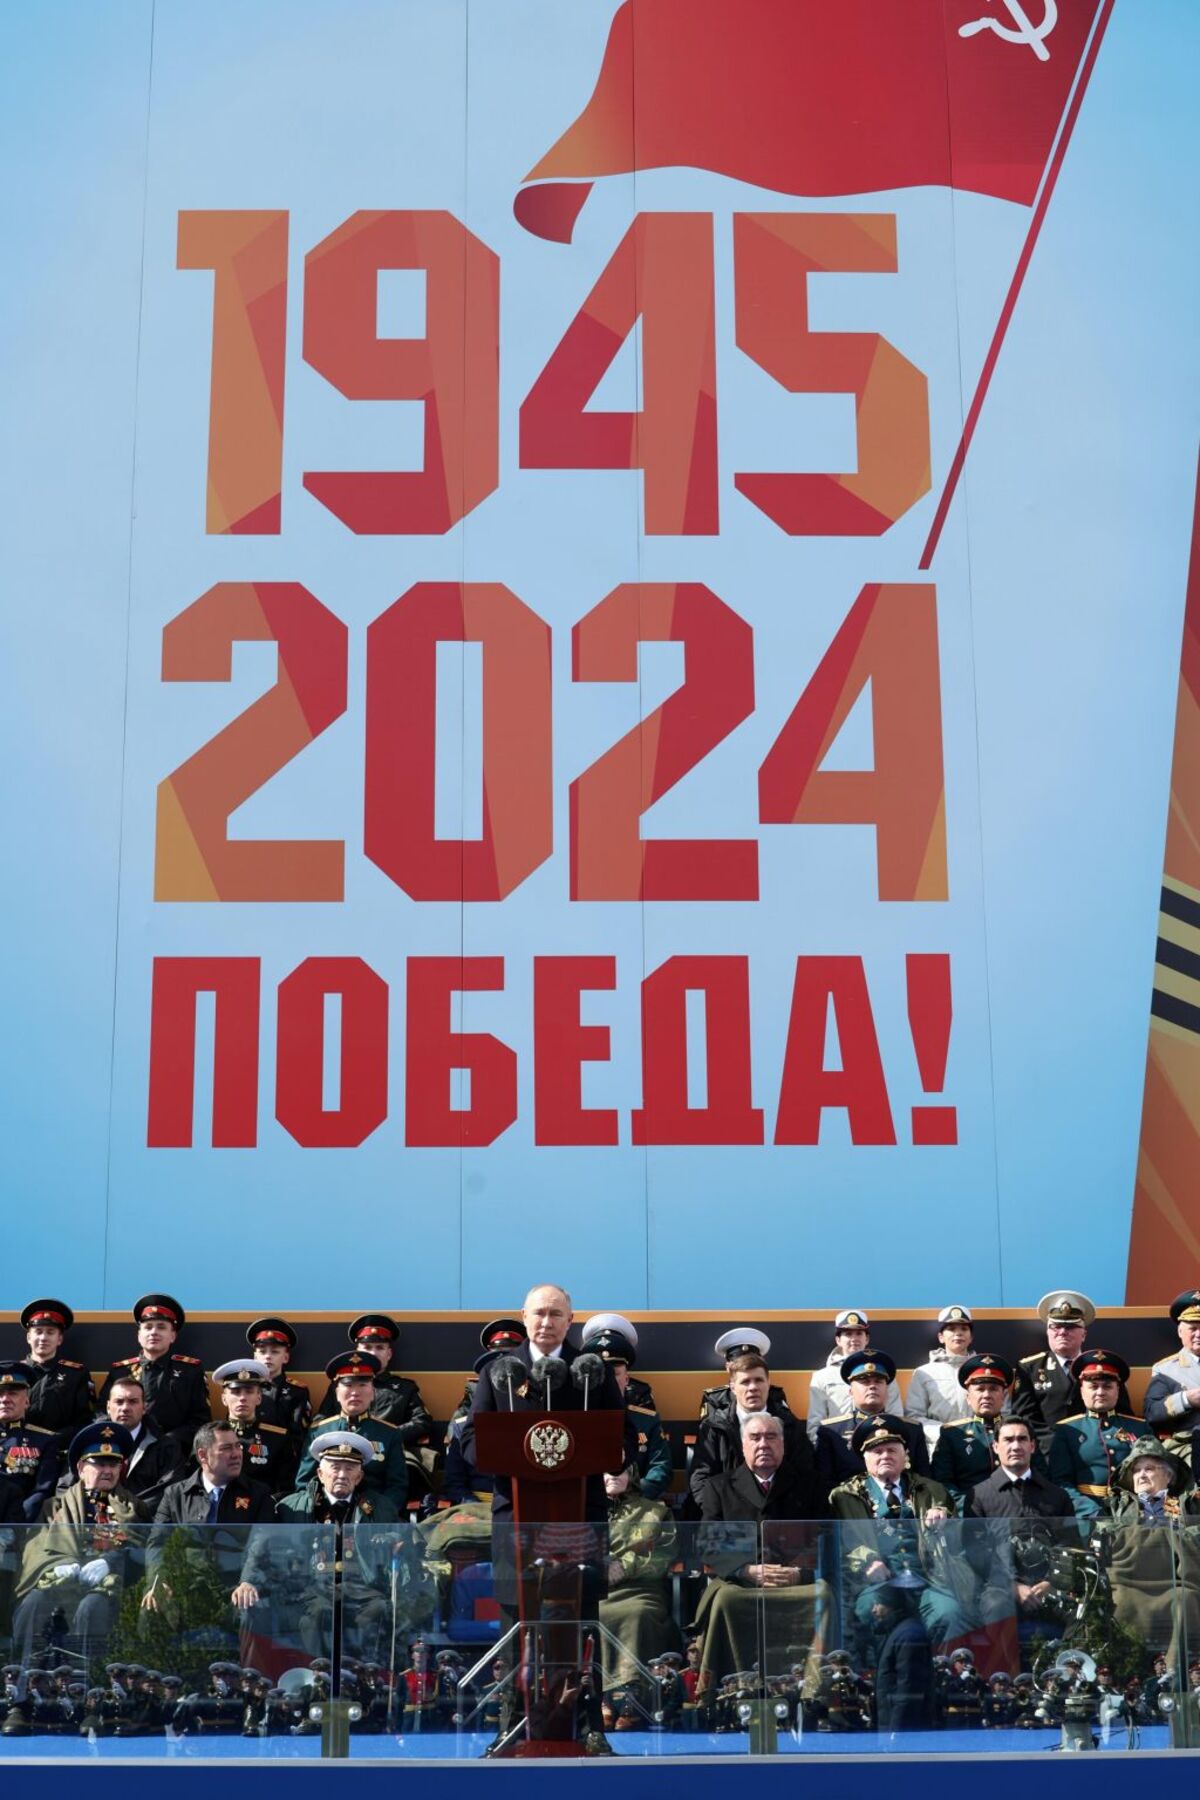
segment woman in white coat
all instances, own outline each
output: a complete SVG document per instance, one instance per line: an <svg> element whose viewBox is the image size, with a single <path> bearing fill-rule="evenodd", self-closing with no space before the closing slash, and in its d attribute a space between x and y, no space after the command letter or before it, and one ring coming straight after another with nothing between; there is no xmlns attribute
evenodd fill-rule
<svg viewBox="0 0 1200 1800"><path fill-rule="evenodd" d="M973 1334L972 1314L967 1307L958 1304L945 1307L938 1314L937 1346L926 1363L914 1370L909 1387L904 1417L923 1426L931 1453L935 1446L942 1424L963 1418L965 1409L964 1393L959 1383L959 1369L972 1348Z"/></svg>

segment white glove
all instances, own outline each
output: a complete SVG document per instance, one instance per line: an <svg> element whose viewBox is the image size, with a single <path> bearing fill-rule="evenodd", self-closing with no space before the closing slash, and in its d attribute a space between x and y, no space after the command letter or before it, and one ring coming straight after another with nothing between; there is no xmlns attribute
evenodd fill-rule
<svg viewBox="0 0 1200 1800"><path fill-rule="evenodd" d="M54 1567L51 1572L53 1577L56 1581L65 1581L79 1577L81 1572L79 1563L62 1563Z"/></svg>
<svg viewBox="0 0 1200 1800"><path fill-rule="evenodd" d="M97 1586L109 1573L109 1566L104 1558L96 1558L83 1565L78 1571L80 1580L89 1588Z"/></svg>

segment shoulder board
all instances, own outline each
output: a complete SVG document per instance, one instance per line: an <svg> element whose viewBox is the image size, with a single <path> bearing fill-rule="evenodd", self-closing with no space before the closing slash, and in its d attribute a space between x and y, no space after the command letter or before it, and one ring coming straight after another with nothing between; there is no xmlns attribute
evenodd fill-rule
<svg viewBox="0 0 1200 1800"><path fill-rule="evenodd" d="M845 1412L841 1414L832 1416L822 1421L820 1425L825 1426L843 1423L852 1418L853 1414L850 1412Z"/></svg>
<svg viewBox="0 0 1200 1800"><path fill-rule="evenodd" d="M1144 1427L1145 1421L1132 1415L1118 1414L1110 1415L1110 1420L1118 1422L1124 1425L1131 1425L1139 1427Z"/></svg>
<svg viewBox="0 0 1200 1800"><path fill-rule="evenodd" d="M1039 1352L1026 1356L1020 1359L1019 1366L1023 1366L1044 1361L1046 1354L1045 1352Z"/></svg>
<svg viewBox="0 0 1200 1800"><path fill-rule="evenodd" d="M117 1360L110 1366L114 1369L129 1367L142 1360L139 1355L134 1355L129 1357Z"/></svg>
<svg viewBox="0 0 1200 1800"><path fill-rule="evenodd" d="M656 1409L651 1406L634 1403L627 1403L627 1411L647 1415L652 1417L656 1415Z"/></svg>
<svg viewBox="0 0 1200 1800"><path fill-rule="evenodd" d="M1087 1419L1090 1415L1085 1412L1081 1412L1061 1419L1060 1424L1064 1425L1070 1423L1075 1423Z"/></svg>
<svg viewBox="0 0 1200 1800"><path fill-rule="evenodd" d="M201 1360L197 1357L180 1353L173 1353L171 1359L174 1362L199 1367Z"/></svg>
<svg viewBox="0 0 1200 1800"><path fill-rule="evenodd" d="M287 1435L285 1428L271 1423L263 1422L256 1422L255 1429L260 1432L269 1433L279 1435Z"/></svg>
<svg viewBox="0 0 1200 1800"><path fill-rule="evenodd" d="M1176 1355L1162 1359L1162 1360L1153 1364L1151 1372L1156 1373L1166 1370L1169 1366L1177 1361L1177 1352Z"/></svg>
<svg viewBox="0 0 1200 1800"><path fill-rule="evenodd" d="M55 1437L59 1434L48 1428L34 1424L27 1424L24 1428L30 1432L51 1437Z"/></svg>
<svg viewBox="0 0 1200 1800"><path fill-rule="evenodd" d="M967 1415L947 1422L947 1427L958 1427L971 1424L978 1415Z"/></svg>
<svg viewBox="0 0 1200 1800"><path fill-rule="evenodd" d="M395 1432L401 1428L394 1422L381 1418L370 1415L369 1420L370 1425L374 1428L380 1428L388 1432Z"/></svg>
<svg viewBox="0 0 1200 1800"><path fill-rule="evenodd" d="M72 1369L81 1369L84 1365L80 1362L71 1359L59 1358L58 1360L61 1367Z"/></svg>

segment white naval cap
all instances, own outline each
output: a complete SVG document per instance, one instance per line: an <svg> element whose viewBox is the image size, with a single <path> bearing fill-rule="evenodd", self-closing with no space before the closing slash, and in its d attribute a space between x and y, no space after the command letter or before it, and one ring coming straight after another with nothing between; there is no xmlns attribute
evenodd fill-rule
<svg viewBox="0 0 1200 1800"><path fill-rule="evenodd" d="M213 1372L213 1380L219 1385L249 1386L270 1384L271 1378L270 1371L264 1363L254 1358L237 1358L224 1363Z"/></svg>
<svg viewBox="0 0 1200 1800"><path fill-rule="evenodd" d="M633 1324L622 1315L613 1312L597 1313L589 1318L582 1327L581 1342L585 1346L600 1333L608 1331L616 1332L623 1337L632 1349L636 1350L638 1346L638 1333Z"/></svg>
<svg viewBox="0 0 1200 1800"><path fill-rule="evenodd" d="M763 1332L750 1326L738 1326L721 1335L716 1341L714 1348L717 1354L729 1359L742 1354L756 1353L765 1357L771 1349L771 1339Z"/></svg>
<svg viewBox="0 0 1200 1800"><path fill-rule="evenodd" d="M374 1460L375 1452L371 1442L360 1434L345 1430L324 1432L311 1443L310 1450L316 1462L327 1456L347 1460L358 1460L365 1465Z"/></svg>
<svg viewBox="0 0 1200 1800"><path fill-rule="evenodd" d="M1053 1290L1038 1301L1037 1312L1044 1324L1054 1320L1062 1323L1081 1324L1085 1327L1090 1327L1096 1317L1096 1307L1086 1295L1072 1290Z"/></svg>
<svg viewBox="0 0 1200 1800"><path fill-rule="evenodd" d="M834 1332L849 1328L869 1328L870 1322L869 1316L862 1308L853 1308L839 1312L836 1316L834 1322Z"/></svg>
<svg viewBox="0 0 1200 1800"><path fill-rule="evenodd" d="M938 1326L943 1326L953 1323L973 1323L973 1318L970 1309L960 1304L955 1304L942 1308L937 1315Z"/></svg>

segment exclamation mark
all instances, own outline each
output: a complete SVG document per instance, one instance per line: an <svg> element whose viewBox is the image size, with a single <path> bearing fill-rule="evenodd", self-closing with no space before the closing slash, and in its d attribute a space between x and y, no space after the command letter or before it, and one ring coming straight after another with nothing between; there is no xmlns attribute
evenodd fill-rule
<svg viewBox="0 0 1200 1800"><path fill-rule="evenodd" d="M906 959L909 1022L922 1087L926 1093L940 1094L944 1087L952 1017L950 962L948 954L909 954ZM912 1141L915 1146L941 1146L957 1144L957 1124L956 1107L943 1105L921 1105L911 1108Z"/></svg>

